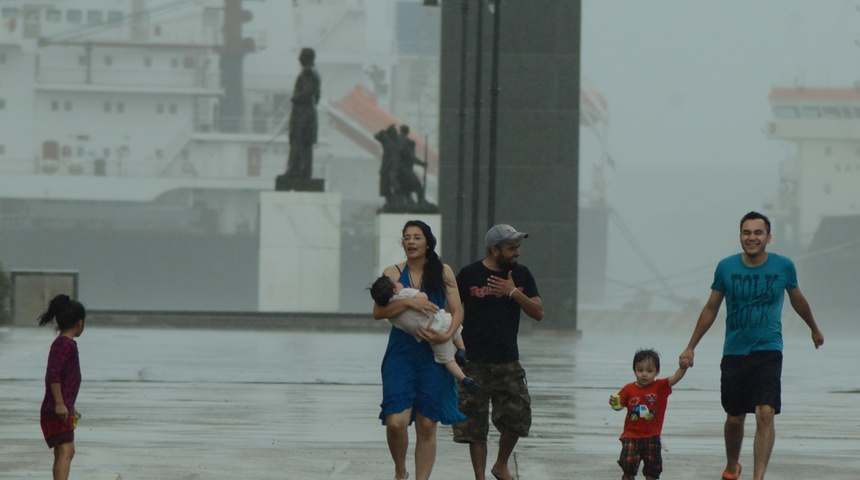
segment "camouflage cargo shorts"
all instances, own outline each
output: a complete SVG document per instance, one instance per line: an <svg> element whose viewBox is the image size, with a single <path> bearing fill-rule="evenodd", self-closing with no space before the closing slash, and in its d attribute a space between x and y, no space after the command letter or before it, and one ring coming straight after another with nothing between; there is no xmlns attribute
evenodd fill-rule
<svg viewBox="0 0 860 480"><path fill-rule="evenodd" d="M452 425L455 443L486 443L489 430L490 407L492 403L492 423L499 432L510 431L520 437L528 436L531 424L531 401L527 385L526 374L520 363L518 361L502 364L484 364L468 363L463 373L475 380L482 388L476 395L469 394L464 388L459 391L459 410L468 417L465 421Z"/></svg>

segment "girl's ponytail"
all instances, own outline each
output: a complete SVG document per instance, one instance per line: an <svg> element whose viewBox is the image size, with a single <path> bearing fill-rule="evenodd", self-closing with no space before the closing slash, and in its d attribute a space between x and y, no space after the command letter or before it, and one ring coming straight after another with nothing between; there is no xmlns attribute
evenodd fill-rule
<svg viewBox="0 0 860 480"><path fill-rule="evenodd" d="M57 331L62 331L72 327L80 320L85 319L86 315L84 306L79 302L72 299L66 294L60 294L51 299L45 312L39 316L39 326L43 326L56 321Z"/></svg>

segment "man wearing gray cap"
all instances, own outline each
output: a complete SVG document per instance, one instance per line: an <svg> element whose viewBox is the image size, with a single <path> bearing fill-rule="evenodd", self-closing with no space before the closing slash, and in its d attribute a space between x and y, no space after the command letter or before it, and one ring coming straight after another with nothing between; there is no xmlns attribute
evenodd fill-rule
<svg viewBox="0 0 860 480"><path fill-rule="evenodd" d="M539 322L545 314L534 278L528 268L518 263L522 241L529 235L518 231L509 225L499 224L489 229L485 237L487 256L461 269L456 278L459 291L464 307L463 338L469 360L464 371L482 386L477 395L460 391L458 409L468 417L466 421L453 425L454 442L469 444L471 458L476 480L484 480L487 461L487 437L489 429L490 407L492 403L492 422L500 433L498 456L490 471L495 479L512 479L508 461L519 438L528 436L531 423L531 407L525 372L519 362L517 338L521 311Z"/></svg>

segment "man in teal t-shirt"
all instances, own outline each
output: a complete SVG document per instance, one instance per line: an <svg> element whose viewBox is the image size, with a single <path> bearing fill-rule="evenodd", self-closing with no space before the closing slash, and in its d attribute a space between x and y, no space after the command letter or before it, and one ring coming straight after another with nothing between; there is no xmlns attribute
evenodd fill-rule
<svg viewBox="0 0 860 480"><path fill-rule="evenodd" d="M743 251L720 261L715 272L710 296L700 314L689 344L679 358L681 367L692 367L695 347L713 324L724 298L727 306L726 330L721 367L721 401L727 416L724 432L726 446L727 464L722 476L723 480L736 480L740 475L741 467L738 462L743 439L746 413L755 413L757 422L754 449L754 480L763 480L774 442L774 417L781 409L782 330L781 315L784 297L783 292L787 292L791 306L809 327L815 349L823 344L824 338L815 321L810 306L798 287L796 268L788 257L766 252L766 247L771 241L771 224L767 217L757 212L749 212L740 221L740 241Z"/></svg>

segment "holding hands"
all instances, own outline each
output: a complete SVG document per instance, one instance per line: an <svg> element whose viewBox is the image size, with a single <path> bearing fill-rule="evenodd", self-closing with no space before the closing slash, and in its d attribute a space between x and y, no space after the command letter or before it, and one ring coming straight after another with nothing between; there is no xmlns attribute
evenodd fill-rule
<svg viewBox="0 0 860 480"><path fill-rule="evenodd" d="M693 367L694 363L694 353L692 349L686 348L679 357L679 367L684 369L688 368Z"/></svg>

